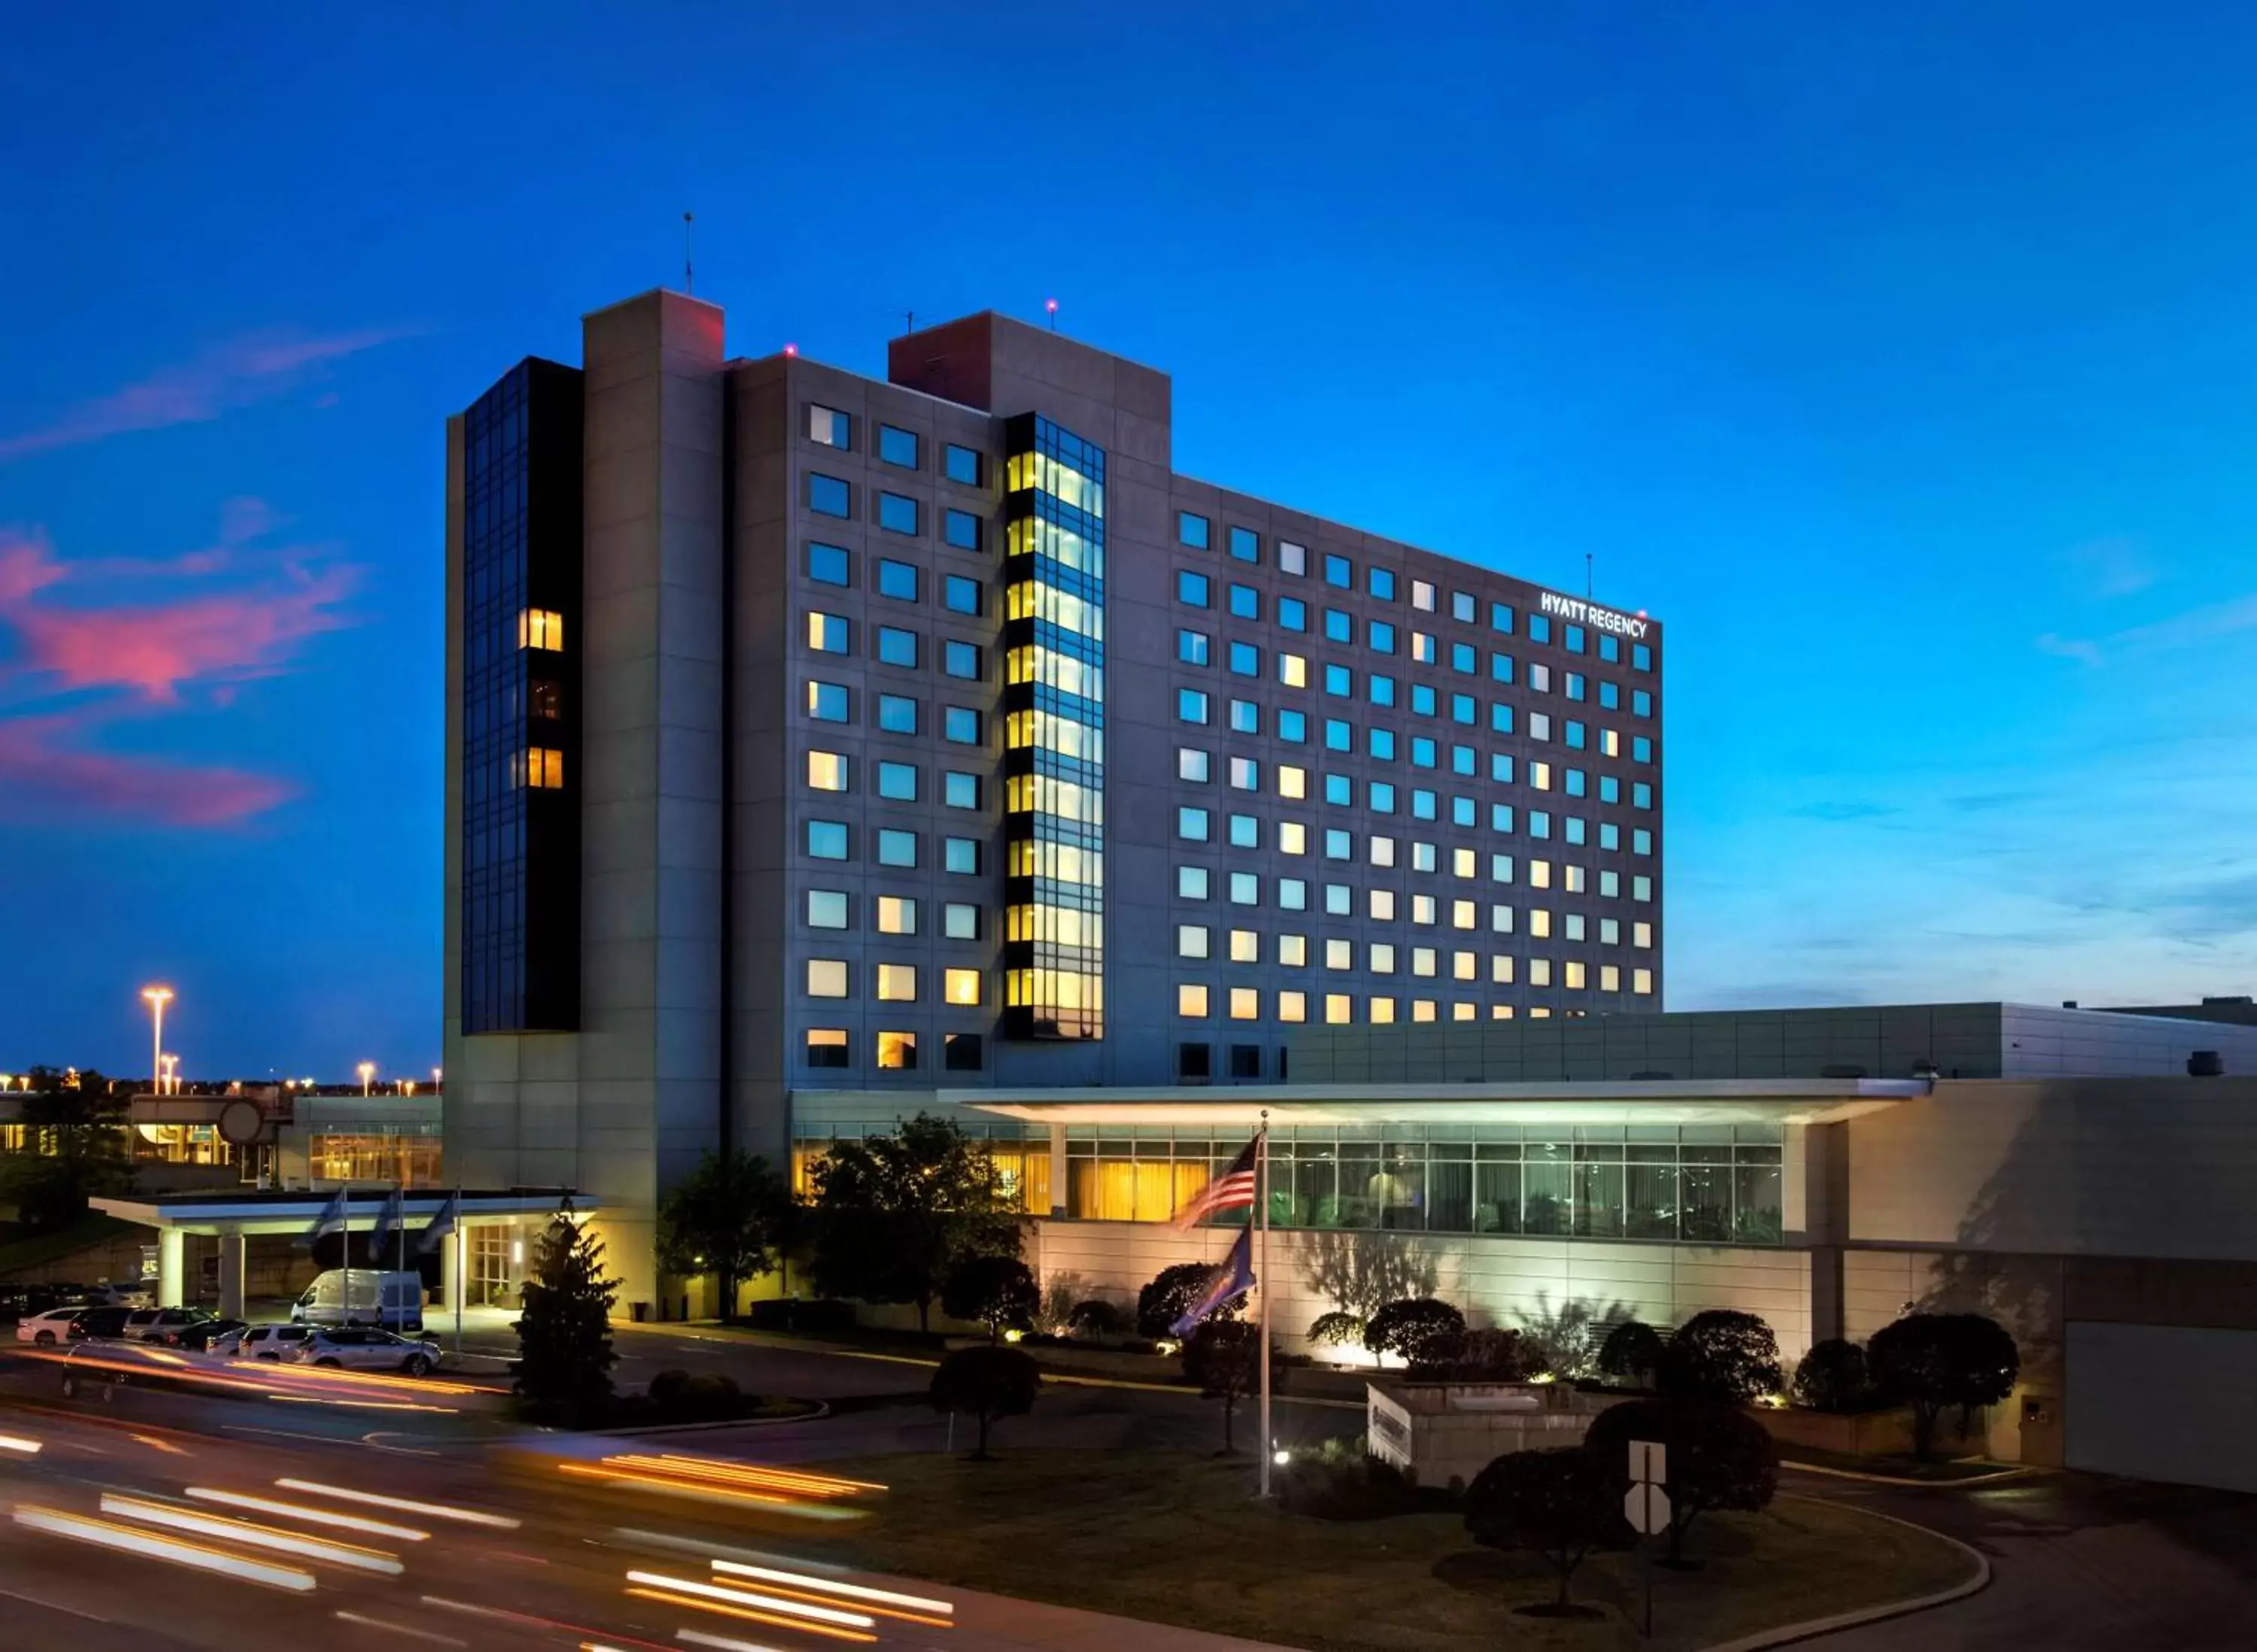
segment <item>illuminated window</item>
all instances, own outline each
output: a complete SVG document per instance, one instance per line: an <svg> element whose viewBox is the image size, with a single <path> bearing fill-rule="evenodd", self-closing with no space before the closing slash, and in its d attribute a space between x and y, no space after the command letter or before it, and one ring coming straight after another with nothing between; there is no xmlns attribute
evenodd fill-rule
<svg viewBox="0 0 2257 1652"><path fill-rule="evenodd" d="M1473 981L1478 979L1478 955L1473 951L1461 950L1453 953L1453 978L1461 981Z"/></svg>
<svg viewBox="0 0 2257 1652"><path fill-rule="evenodd" d="M1602 992L1619 992L1621 985L1621 974L1620 966L1613 964L1602 964L1599 972L1599 983Z"/></svg>
<svg viewBox="0 0 2257 1652"><path fill-rule="evenodd" d="M1373 920L1382 921L1393 921L1397 916L1397 903L1396 893L1390 890L1374 888L1369 892L1369 915Z"/></svg>
<svg viewBox="0 0 2257 1652"><path fill-rule="evenodd" d="M1552 935L1552 913L1546 908L1532 908L1527 914L1527 934L1535 938L1549 938Z"/></svg>
<svg viewBox="0 0 2257 1652"><path fill-rule="evenodd" d="M949 1005L977 1006L981 1001L982 973L978 969L950 968L944 971L944 999Z"/></svg>
<svg viewBox="0 0 2257 1652"><path fill-rule="evenodd" d="M882 894L876 900L877 928L881 933L894 935L916 935L918 931L918 902L913 898Z"/></svg>
<svg viewBox="0 0 2257 1652"><path fill-rule="evenodd" d="M1553 985L1552 960L1541 957L1532 957L1528 962L1528 978L1530 985L1541 987Z"/></svg>
<svg viewBox="0 0 2257 1652"><path fill-rule="evenodd" d="M1306 794L1306 772L1303 768L1289 765L1279 765L1276 772L1277 793L1280 797L1295 800L1304 799Z"/></svg>
<svg viewBox="0 0 2257 1652"><path fill-rule="evenodd" d="M1396 1018L1396 1001L1392 997L1376 996L1369 999L1369 1020L1372 1025L1392 1024Z"/></svg>
<svg viewBox="0 0 2257 1652"><path fill-rule="evenodd" d="M807 921L810 928L842 930L847 928L848 897L845 891L810 889L806 892Z"/></svg>
<svg viewBox="0 0 2257 1652"><path fill-rule="evenodd" d="M1206 925L1181 924L1177 927L1177 955L1181 957L1205 959L1210 956L1209 929Z"/></svg>
<svg viewBox="0 0 2257 1652"><path fill-rule="evenodd" d="M1651 923L1644 921L1634 921L1632 925L1632 946L1649 950L1652 945L1652 930Z"/></svg>
<svg viewBox="0 0 2257 1652"><path fill-rule="evenodd" d="M806 711L811 719L836 723L846 723L850 717L850 691L843 685L809 680L806 684Z"/></svg>
<svg viewBox="0 0 2257 1652"><path fill-rule="evenodd" d="M1232 929L1229 933L1229 957L1233 963L1256 964L1260 962L1260 935L1258 931L1245 929Z"/></svg>
<svg viewBox="0 0 2257 1652"><path fill-rule="evenodd" d="M1259 791L1261 785L1260 763L1256 759L1241 757L1234 757L1229 759L1229 783L1235 790Z"/></svg>
<svg viewBox="0 0 2257 1652"><path fill-rule="evenodd" d="M1552 863L1546 860L1532 859L1528 864L1529 883L1532 887L1542 889L1552 887Z"/></svg>
<svg viewBox="0 0 2257 1652"><path fill-rule="evenodd" d="M1368 947L1368 967L1371 973L1391 974L1397 967L1397 947L1391 942L1370 942Z"/></svg>
<svg viewBox="0 0 2257 1652"><path fill-rule="evenodd" d="M1415 999L1412 1004L1412 1019L1414 1022L1432 1022L1435 1020L1437 1006L1434 999Z"/></svg>
<svg viewBox="0 0 2257 1652"><path fill-rule="evenodd" d="M1278 851L1284 854L1298 856L1306 854L1306 828L1302 822L1280 821L1278 824Z"/></svg>
<svg viewBox="0 0 2257 1652"><path fill-rule="evenodd" d="M543 789L560 789L564 784L563 754L560 750L536 747L514 754L512 760L513 780L519 786Z"/></svg>
<svg viewBox="0 0 2257 1652"><path fill-rule="evenodd" d="M1277 655L1278 679L1282 685L1298 688L1307 687L1307 660L1298 654L1281 653Z"/></svg>
<svg viewBox="0 0 2257 1652"><path fill-rule="evenodd" d="M1348 994L1327 994L1325 998L1325 1020L1327 1024L1335 1025L1348 1024L1352 1020L1352 1000Z"/></svg>
<svg viewBox="0 0 2257 1652"><path fill-rule="evenodd" d="M898 1031L881 1031L876 1035L877 1067L882 1070L915 1070L917 1066L917 1037L914 1032Z"/></svg>
<svg viewBox="0 0 2257 1652"><path fill-rule="evenodd" d="M1412 949L1412 972L1415 977L1433 978L1437 971L1437 951L1435 948L1421 946Z"/></svg>
<svg viewBox="0 0 2257 1652"><path fill-rule="evenodd" d="M1462 930L1469 930L1477 928L1477 902L1460 899L1452 903L1452 927Z"/></svg>
<svg viewBox="0 0 2257 1652"><path fill-rule="evenodd" d="M881 1002L915 1002L918 997L917 965L901 964L880 964L876 970L877 997Z"/></svg>
<svg viewBox="0 0 2257 1652"><path fill-rule="evenodd" d="M1306 1020L1306 994L1303 992L1288 990L1278 992L1277 1017L1282 1023L1304 1023Z"/></svg>
<svg viewBox="0 0 2257 1652"><path fill-rule="evenodd" d="M828 792L845 792L848 788L848 759L842 754L810 750L807 754L807 783L811 789Z"/></svg>
<svg viewBox="0 0 2257 1652"><path fill-rule="evenodd" d="M847 413L815 404L808 404L808 438L816 443L844 450L851 448L851 420Z"/></svg>
<svg viewBox="0 0 2257 1652"><path fill-rule="evenodd" d="M1491 979L1495 984L1511 985L1516 979L1515 959L1511 955L1498 954L1492 957Z"/></svg>
<svg viewBox="0 0 2257 1652"><path fill-rule="evenodd" d="M1346 971L1353 968L1353 942L1341 938L1329 938L1325 942L1327 969L1335 971Z"/></svg>
<svg viewBox="0 0 2257 1652"><path fill-rule="evenodd" d="M1260 994L1258 989L1249 987L1235 987L1229 990L1229 1017L1235 1020L1249 1020L1260 1019L1259 1006Z"/></svg>
<svg viewBox="0 0 2257 1652"><path fill-rule="evenodd" d="M1208 988L1203 985L1185 983L1178 985L1178 1014L1182 1019L1203 1019L1208 1015Z"/></svg>
<svg viewBox="0 0 2257 1652"><path fill-rule="evenodd" d="M844 654L851 652L851 623L844 617L811 611L808 614L808 646L814 652Z"/></svg>
<svg viewBox="0 0 2257 1652"><path fill-rule="evenodd" d="M1438 903L1435 897L1424 893L1412 895L1411 921L1414 925L1431 926L1437 921Z"/></svg>
<svg viewBox="0 0 2257 1652"><path fill-rule="evenodd" d="M1632 971L1632 992L1640 995L1650 995L1652 992L1652 973L1650 969L1634 968Z"/></svg>
<svg viewBox="0 0 2257 1652"><path fill-rule="evenodd" d="M1177 751L1178 777L1182 780L1205 784L1210 779L1211 765L1209 752L1196 748L1180 747Z"/></svg>
<svg viewBox="0 0 2257 1652"><path fill-rule="evenodd" d="M1307 961L1307 939L1305 935L1296 934L1282 934L1277 936L1277 961L1280 965L1287 967L1305 967Z"/></svg>
<svg viewBox="0 0 2257 1652"><path fill-rule="evenodd" d="M848 1034L845 1029L809 1029L805 1035L805 1065L810 1068L824 1069L844 1069L850 1065Z"/></svg>
<svg viewBox="0 0 2257 1652"><path fill-rule="evenodd" d="M824 999L845 999L848 994L848 966L844 959L810 959L806 965L806 990L809 997Z"/></svg>
<svg viewBox="0 0 2257 1652"><path fill-rule="evenodd" d="M561 614L554 611L537 609L522 610L519 618L519 646L560 653L563 647L563 623Z"/></svg>

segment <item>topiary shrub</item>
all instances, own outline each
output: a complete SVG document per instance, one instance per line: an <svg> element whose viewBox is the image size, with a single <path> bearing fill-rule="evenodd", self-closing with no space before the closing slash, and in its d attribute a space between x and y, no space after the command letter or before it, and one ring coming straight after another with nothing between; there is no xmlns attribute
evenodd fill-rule
<svg viewBox="0 0 2257 1652"><path fill-rule="evenodd" d="M1421 1374L1440 1375L1460 1382L1519 1383L1526 1381L1548 1369L1544 1351L1523 1333L1511 1329L1492 1328L1464 1331L1452 1341L1437 1344L1429 1365L1418 1368Z"/></svg>
<svg viewBox="0 0 2257 1652"><path fill-rule="evenodd" d="M1799 1362L1792 1383L1792 1395L1800 1405L1824 1412L1843 1413L1866 1408L1877 1400L1870 1377L1865 1351L1856 1343L1840 1338L1828 1338L1814 1345Z"/></svg>
<svg viewBox="0 0 2257 1652"><path fill-rule="evenodd" d="M1306 1334L1306 1340L1313 1347L1360 1347L1364 1345L1367 1323L1364 1317L1351 1311L1336 1310L1322 1314L1312 1322Z"/></svg>
<svg viewBox="0 0 2257 1652"><path fill-rule="evenodd" d="M1463 1315L1448 1303L1429 1297L1401 1300L1383 1305L1372 1315L1365 1330L1364 1346L1374 1354L1395 1353L1414 1369L1447 1362L1454 1354L1466 1329Z"/></svg>
<svg viewBox="0 0 2257 1652"><path fill-rule="evenodd" d="M1065 1316L1066 1328L1075 1336L1095 1338L1125 1335L1130 1328L1129 1316L1116 1304L1101 1299L1086 1299L1074 1303Z"/></svg>
<svg viewBox="0 0 2257 1652"><path fill-rule="evenodd" d="M1135 1324L1139 1336L1157 1339L1171 1337L1172 1325L1205 1294L1217 1273L1213 1265L1193 1262L1175 1265L1166 1268L1140 1289ZM1207 1317L1215 1319L1238 1318L1243 1297L1223 1303Z"/></svg>
<svg viewBox="0 0 2257 1652"><path fill-rule="evenodd" d="M1666 1351L1665 1340L1654 1328L1636 1319L1621 1321L1608 1332L1597 1356L1597 1368L1603 1375L1619 1380L1651 1384Z"/></svg>
<svg viewBox="0 0 2257 1652"><path fill-rule="evenodd" d="M1657 1374L1659 1389L1671 1397L1710 1399L1744 1405L1785 1386L1776 1339L1772 1329L1758 1316L1737 1310L1714 1310L1698 1313L1679 1328L1667 1345Z"/></svg>

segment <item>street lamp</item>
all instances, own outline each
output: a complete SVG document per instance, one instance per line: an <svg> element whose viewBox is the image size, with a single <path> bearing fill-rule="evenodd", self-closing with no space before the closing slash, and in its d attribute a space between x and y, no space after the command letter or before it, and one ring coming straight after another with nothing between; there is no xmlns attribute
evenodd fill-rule
<svg viewBox="0 0 2257 1652"><path fill-rule="evenodd" d="M153 1018L152 1038L152 1087L161 1093L163 1087L162 1060L162 1029L165 1006L175 995L171 988L160 985L151 985L143 989L141 996L152 1006Z"/></svg>
<svg viewBox="0 0 2257 1652"><path fill-rule="evenodd" d="M160 1087L160 1093L177 1093L177 1071L180 1057L175 1054L166 1054L161 1056L163 1070L163 1082Z"/></svg>
<svg viewBox="0 0 2257 1652"><path fill-rule="evenodd" d="M368 1097L371 1093L371 1083L376 1070L376 1063L364 1061L358 1064L357 1070L362 1082L364 1097Z"/></svg>

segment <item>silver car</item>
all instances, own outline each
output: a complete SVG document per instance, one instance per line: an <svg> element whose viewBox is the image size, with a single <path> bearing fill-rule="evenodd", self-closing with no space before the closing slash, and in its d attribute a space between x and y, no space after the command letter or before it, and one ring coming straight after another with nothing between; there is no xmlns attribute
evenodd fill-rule
<svg viewBox="0 0 2257 1652"><path fill-rule="evenodd" d="M308 1327L289 1324L253 1324L242 1331L216 1339L209 1351L228 1357L252 1358L272 1361L284 1359L311 1333Z"/></svg>
<svg viewBox="0 0 2257 1652"><path fill-rule="evenodd" d="M436 1339L409 1338L380 1329L314 1329L284 1357L294 1363L343 1369L400 1371L414 1376L427 1375L436 1367L442 1351Z"/></svg>

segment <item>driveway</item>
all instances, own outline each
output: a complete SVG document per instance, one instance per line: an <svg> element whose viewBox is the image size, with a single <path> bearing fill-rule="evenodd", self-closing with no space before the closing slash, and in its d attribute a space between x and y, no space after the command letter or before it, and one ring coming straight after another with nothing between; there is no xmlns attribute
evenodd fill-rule
<svg viewBox="0 0 2257 1652"><path fill-rule="evenodd" d="M1851 1502L1943 1531L1985 1552L1995 1570L1991 1587L1959 1604L1801 1643L1828 1652L1934 1652L2015 1646L2083 1652L2126 1652L2126 1648L2246 1648L2257 1634L2257 1497L2067 1473L2045 1473L1991 1488L1961 1492L1878 1486L1824 1477L1789 1474L1782 1484L1797 1493Z"/></svg>

